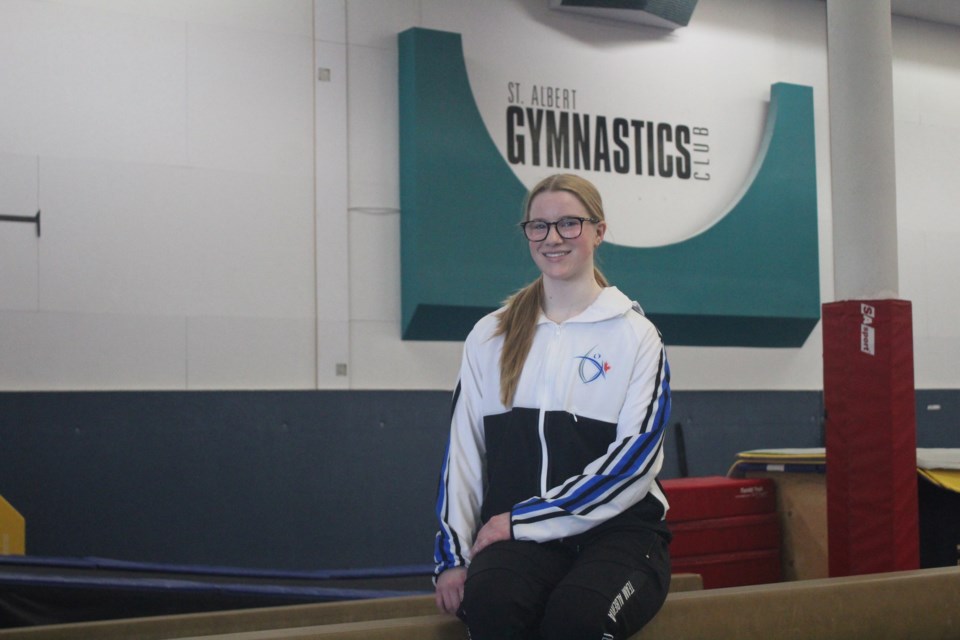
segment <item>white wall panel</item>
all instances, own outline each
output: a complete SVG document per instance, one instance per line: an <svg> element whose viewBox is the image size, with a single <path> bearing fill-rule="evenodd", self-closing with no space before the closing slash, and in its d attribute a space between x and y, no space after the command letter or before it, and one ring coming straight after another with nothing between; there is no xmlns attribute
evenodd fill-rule
<svg viewBox="0 0 960 640"><path fill-rule="evenodd" d="M193 0L185 2L187 20L191 22L231 27L248 31L260 31L311 38L313 9L311 0L284 0L280 2L273 0Z"/></svg>
<svg viewBox="0 0 960 640"><path fill-rule="evenodd" d="M926 238L924 258L928 290L930 294L926 305L929 315L927 325L930 337L947 339L958 337L956 313L960 306L960 289L957 285L957 278L960 273L960 232L945 232L941 231L927 234ZM958 366L955 361L949 370L955 375Z"/></svg>
<svg viewBox="0 0 960 640"><path fill-rule="evenodd" d="M42 158L41 163L43 234L40 245L40 307L45 310L95 314L184 315L190 293L188 284L192 277L187 245L192 221L183 215L189 198L184 187L188 170L183 168L75 159Z"/></svg>
<svg viewBox="0 0 960 640"><path fill-rule="evenodd" d="M931 284L935 292L938 285L930 279L928 271L929 264L927 258L927 232L901 226L898 230L899 298L911 302L913 331L915 337L929 335L929 307Z"/></svg>
<svg viewBox="0 0 960 640"><path fill-rule="evenodd" d="M346 0L314 0L314 38L319 41L344 44L347 40L346 33Z"/></svg>
<svg viewBox="0 0 960 640"><path fill-rule="evenodd" d="M40 154L133 160L147 162L182 162L185 158L185 29L182 23L80 9L63 9L39 34L45 59L42 75Z"/></svg>
<svg viewBox="0 0 960 640"><path fill-rule="evenodd" d="M350 212L350 262L351 282L350 317L355 321L387 321L396 323L399 331L401 317L400 298L401 277L400 268L400 226L399 213L374 210L360 211L355 210Z"/></svg>
<svg viewBox="0 0 960 640"><path fill-rule="evenodd" d="M915 383L918 388L953 388L960 384L957 363L960 359L960 333L953 318L960 301L954 281L960 270L957 245L960 240L960 219L957 215L957 204L960 200L960 182L956 178L960 170L960 125L955 117L960 108L960 29L907 18L893 18L894 60L893 64L896 129L897 202L901 296L913 302Z"/></svg>
<svg viewBox="0 0 960 640"><path fill-rule="evenodd" d="M191 23L188 36L188 143L190 164L203 167L266 173L288 173L313 174L313 45L310 36L295 36L238 30Z"/></svg>
<svg viewBox="0 0 960 640"><path fill-rule="evenodd" d="M957 128L956 112L960 107L960 71L958 35L958 27L905 18L894 18L893 25L895 103L897 120L910 120L926 124Z"/></svg>
<svg viewBox="0 0 960 640"><path fill-rule="evenodd" d="M398 55L395 44L393 51L351 45L348 52L350 73L349 91L350 209L399 210L399 153L398 76Z"/></svg>
<svg viewBox="0 0 960 640"><path fill-rule="evenodd" d="M353 321L351 325L351 389L432 389L451 390L455 387L463 345L458 342L421 342L401 341L399 322L382 322Z"/></svg>
<svg viewBox="0 0 960 640"><path fill-rule="evenodd" d="M0 58L8 62L0 67L0 150L14 153L79 156L147 161L183 162L185 155L186 116L185 109L185 25L165 20L147 20L139 17L87 8L11 0L0 4Z"/></svg>
<svg viewBox="0 0 960 640"><path fill-rule="evenodd" d="M124 313L170 315L217 315L313 317L312 235L313 231L310 180L307 176L267 176L152 165L139 165L73 160L47 160L40 166L44 190L43 237L41 241L41 307L45 309L93 313Z"/></svg>
<svg viewBox="0 0 960 640"><path fill-rule="evenodd" d="M38 293L38 241L34 226L18 223L2 222L0 226L0 310L36 310Z"/></svg>
<svg viewBox="0 0 960 640"><path fill-rule="evenodd" d="M817 325L802 349L759 349L672 347L668 344L667 349L671 367L671 384L674 389L681 390L743 389L786 390L813 389L822 388L822 337L821 326Z"/></svg>
<svg viewBox="0 0 960 640"><path fill-rule="evenodd" d="M934 389L956 389L958 385L956 372L957 364L960 360L960 338L955 336L947 337L914 336L914 345L915 387L919 389L923 388Z"/></svg>
<svg viewBox="0 0 960 640"><path fill-rule="evenodd" d="M39 207L39 176L39 160L37 156L16 155L0 153L0 214L23 216L33 216Z"/></svg>
<svg viewBox="0 0 960 640"><path fill-rule="evenodd" d="M46 0L51 4L109 12L179 21L186 21L187 7L193 0L50 0Z"/></svg>
<svg viewBox="0 0 960 640"><path fill-rule="evenodd" d="M387 51L396 51L396 37L398 33L414 26L421 26L422 13L419 0L346 0L348 40L351 45L376 48Z"/></svg>
<svg viewBox="0 0 960 640"><path fill-rule="evenodd" d="M910 122L918 125L921 120L921 95L925 84L926 64L916 58L920 35L915 21L894 18L893 45L893 53L894 57L892 65L894 88L894 109L897 122Z"/></svg>
<svg viewBox="0 0 960 640"><path fill-rule="evenodd" d="M55 15L47 6L27 1L10 0L0 3L0 60L6 61L0 67L0 129L0 152L33 155L38 154L41 132L41 108L45 83L46 57L44 45L46 32L55 19Z"/></svg>
<svg viewBox="0 0 960 640"><path fill-rule="evenodd" d="M183 389L186 370L186 334L184 319L152 316L130 316L103 314L26 313L0 311L0 388L7 390L70 390Z"/></svg>
<svg viewBox="0 0 960 640"><path fill-rule="evenodd" d="M187 323L187 389L309 389L315 387L315 326L312 318L271 318L202 317L189 319Z"/></svg>
<svg viewBox="0 0 960 640"><path fill-rule="evenodd" d="M192 171L189 175L189 190L193 195L183 222L187 227L184 241L190 247L191 277L197 284L198 296L189 300L189 315L222 315L313 318L315 311L314 267L313 178L308 174L249 174L225 171Z"/></svg>
<svg viewBox="0 0 960 640"><path fill-rule="evenodd" d="M897 120L896 127L897 196L898 225L902 228L953 231L960 231L960 218L957 214L957 205L960 201L960 181L956 178L960 170L960 156L956 153L960 146L960 127L949 128L939 125L926 125ZM957 109L960 114L960 100Z"/></svg>
<svg viewBox="0 0 960 640"><path fill-rule="evenodd" d="M283 0L279 2L272 0L44 0L56 4L95 9L102 11L179 21L225 26L250 30L310 36L311 0Z"/></svg>

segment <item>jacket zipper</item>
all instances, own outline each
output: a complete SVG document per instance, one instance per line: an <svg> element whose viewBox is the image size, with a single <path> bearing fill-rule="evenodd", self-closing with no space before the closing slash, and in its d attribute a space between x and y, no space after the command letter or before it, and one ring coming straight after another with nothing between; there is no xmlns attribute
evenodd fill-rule
<svg viewBox="0 0 960 640"><path fill-rule="evenodd" d="M545 421L546 407L550 405L552 398L551 393L556 384L556 376L559 369L557 360L562 330L562 325L554 325L554 330L552 338L548 346L548 351L544 363L541 380L538 422L538 433L540 441L541 451L540 478L540 494L544 496L549 488L549 455L545 432Z"/></svg>

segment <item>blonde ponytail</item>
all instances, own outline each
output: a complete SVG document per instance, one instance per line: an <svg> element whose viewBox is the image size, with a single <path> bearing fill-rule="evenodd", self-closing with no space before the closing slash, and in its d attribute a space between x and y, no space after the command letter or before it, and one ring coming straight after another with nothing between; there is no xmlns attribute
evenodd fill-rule
<svg viewBox="0 0 960 640"><path fill-rule="evenodd" d="M543 306L543 282L542 276L508 298L498 320L498 325L495 335L504 335L504 341L500 357L500 398L503 405L509 407L512 402L526 358L530 350L540 313Z"/></svg>

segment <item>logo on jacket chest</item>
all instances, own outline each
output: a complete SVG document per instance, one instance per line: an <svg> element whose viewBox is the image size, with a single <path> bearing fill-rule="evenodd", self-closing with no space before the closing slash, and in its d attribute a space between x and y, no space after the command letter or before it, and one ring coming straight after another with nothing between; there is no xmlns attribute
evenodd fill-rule
<svg viewBox="0 0 960 640"><path fill-rule="evenodd" d="M603 357L596 346L592 347L583 355L574 357L578 362L578 374L581 381L585 384L587 384L606 377L607 372L611 370L611 366Z"/></svg>

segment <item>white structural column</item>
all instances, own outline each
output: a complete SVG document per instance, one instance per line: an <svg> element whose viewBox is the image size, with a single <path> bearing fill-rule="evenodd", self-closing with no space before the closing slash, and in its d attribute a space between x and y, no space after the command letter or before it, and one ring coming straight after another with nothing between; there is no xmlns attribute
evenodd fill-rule
<svg viewBox="0 0 960 640"><path fill-rule="evenodd" d="M892 75L892 32L890 0L827 0L828 63L835 299L896 298L898 294L898 276Z"/></svg>

